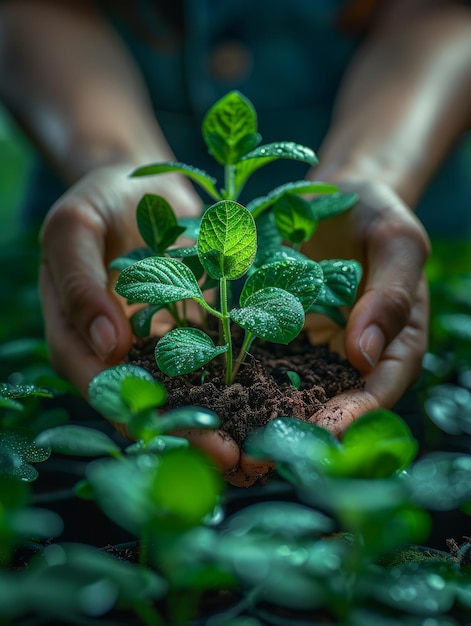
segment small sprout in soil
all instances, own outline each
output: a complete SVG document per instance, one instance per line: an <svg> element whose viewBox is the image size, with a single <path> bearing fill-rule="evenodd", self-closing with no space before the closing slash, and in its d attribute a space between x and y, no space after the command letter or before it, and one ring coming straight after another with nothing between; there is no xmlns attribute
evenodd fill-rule
<svg viewBox="0 0 471 626"><path fill-rule="evenodd" d="M111 267L121 271L115 290L130 302L148 305L132 316L131 323L136 336L149 336L153 315L164 307L172 314L176 327L158 341L155 353L158 368L170 377L195 372L217 357L224 356L226 384L232 384L254 338L287 345L302 331L307 311L322 312L341 324L346 324L340 308L353 304L361 274L361 265L355 260L328 260L317 263L300 253L300 246L311 238L319 221L346 211L357 202L356 194L339 193L335 186L325 183L302 180L281 185L264 196L253 199L245 207L238 202L239 195L251 175L260 168L280 158L293 160L313 166L317 164L317 157L310 148L291 142L282 142L260 145L261 138L257 130L257 115L251 103L235 90L214 104L203 120L202 134L210 153L224 169L224 188L218 189L215 180L204 171L183 163L170 162L147 165L133 172L133 177L172 172L184 174L203 188L213 201L199 219L178 219L172 208L164 198L150 194L144 195L137 208L137 225L147 247L136 249L112 262ZM186 300L193 300L200 306L203 317L202 328L190 328L186 309ZM234 323L243 329L244 337L239 353L235 354L231 327ZM219 321L219 338L217 342L207 333L208 315ZM174 247L180 235L194 240L195 244L185 247ZM239 290L238 305L234 305L235 294ZM315 195L309 200L302 198L302 194Z"/></svg>

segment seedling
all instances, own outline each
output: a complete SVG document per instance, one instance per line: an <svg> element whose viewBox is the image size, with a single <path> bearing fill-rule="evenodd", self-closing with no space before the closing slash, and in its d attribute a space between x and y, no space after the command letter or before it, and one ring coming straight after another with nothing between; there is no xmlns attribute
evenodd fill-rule
<svg viewBox="0 0 471 626"><path fill-rule="evenodd" d="M201 186L214 202L198 220L178 220L173 210L164 198L147 193L137 207L137 225L147 246L118 259L111 266L121 271L115 290L130 302L148 304L131 319L137 335L149 334L152 316L161 308L168 308L175 320L176 328L160 339L156 348L156 362L161 371L170 376L184 375L197 370L219 355L225 355L225 377L227 385L232 383L254 338L287 345L302 331L307 311L324 312L341 323L346 322L339 308L353 304L362 269L357 261L337 259L316 263L300 252L301 245L310 239L319 221L348 210L358 200L354 194L343 194L333 185L302 180L281 185L264 196L253 199L245 207L238 202L239 195L250 176L259 168L281 157L314 166L318 158L310 148L291 142L280 142L259 146L261 138L257 130L257 117L253 105L238 92L231 92L213 106L203 120L202 133L210 153L224 168L224 188L218 190L215 180L203 171L183 163L169 162L145 166L132 173L137 176L174 172L182 173ZM184 302L189 299L194 300L204 311L219 320L221 341L217 345L203 329L189 327ZM233 355L232 323L239 325L246 333L238 356ZM182 234L195 240L195 245L175 248L176 239ZM233 307L232 298L234 280L242 285L238 305ZM207 296L209 287L216 287L217 298ZM312 200L303 199L299 194L315 194Z"/></svg>

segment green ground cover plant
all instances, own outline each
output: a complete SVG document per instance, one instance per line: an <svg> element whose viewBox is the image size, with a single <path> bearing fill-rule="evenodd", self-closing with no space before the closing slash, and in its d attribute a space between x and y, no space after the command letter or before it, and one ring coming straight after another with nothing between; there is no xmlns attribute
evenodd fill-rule
<svg viewBox="0 0 471 626"><path fill-rule="evenodd" d="M154 420L155 411L165 400L165 389L143 369L128 365L119 366L91 384L91 400L101 414L94 413L68 384L51 371L41 333L39 301L35 295L38 252L29 236L27 245L16 240L2 248L2 260L15 259L15 272L5 272L0 293L0 372L0 622L1 626L132 625L242 626L334 624L340 626L470 626L471 620L470 524L471 500L471 430L470 426L471 352L470 246L466 243L441 244L428 267L432 298L431 338L420 380L393 411L378 411L361 417L339 441L315 425L282 416L248 438L247 447L251 454L274 459L277 472L268 483L244 491L226 486L207 458L168 432L179 427L217 428L219 418L210 411L186 407ZM136 442L121 439L101 415L126 423ZM451 269L446 250L451 250L455 265Z"/></svg>

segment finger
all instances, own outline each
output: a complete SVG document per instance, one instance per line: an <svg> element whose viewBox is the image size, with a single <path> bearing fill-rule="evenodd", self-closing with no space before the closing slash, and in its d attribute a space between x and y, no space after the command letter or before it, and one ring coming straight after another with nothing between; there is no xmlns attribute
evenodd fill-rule
<svg viewBox="0 0 471 626"><path fill-rule="evenodd" d="M182 430L174 431L172 434L186 438L190 443L208 455L215 463L222 473L232 472L239 466L240 450L234 439L222 430L202 430L194 429L192 430Z"/></svg>
<svg viewBox="0 0 471 626"><path fill-rule="evenodd" d="M101 361L116 361L124 356L130 349L132 338L129 323L118 300L111 292L108 285L108 274L104 264L106 228L100 217L85 207L56 210L46 221L42 234L43 259L57 295L58 305L71 328L75 328ZM47 307L47 315L52 314L50 307Z"/></svg>
<svg viewBox="0 0 471 626"><path fill-rule="evenodd" d="M416 304L412 309L410 319L406 326L388 346L376 368L366 375L364 388L343 393L331 399L318 411L312 416L311 421L329 430L338 437L351 423L366 412L380 408L391 408L417 378L421 370L422 357L426 349L428 332L428 292L425 280L421 280Z"/></svg>
<svg viewBox="0 0 471 626"><path fill-rule="evenodd" d="M97 357L88 344L73 326L66 319L62 312L60 301L49 272L48 266L42 264L40 270L40 286L45 327L45 333L50 352L51 363L56 372L67 380L71 381L82 395L86 397L90 380L108 365Z"/></svg>
<svg viewBox="0 0 471 626"><path fill-rule="evenodd" d="M411 222L405 225L402 221L386 220L369 235L367 250L367 263L368 272L363 294L351 311L346 330L345 350L350 362L362 372L370 371L378 362L384 350L408 322L412 308L416 300L424 264L428 254L428 241L424 231L410 216Z"/></svg>
<svg viewBox="0 0 471 626"><path fill-rule="evenodd" d="M242 487L249 487L259 480L265 478L271 470L275 469L275 461L256 459L241 451L239 467L236 472L226 476L226 481L235 486Z"/></svg>

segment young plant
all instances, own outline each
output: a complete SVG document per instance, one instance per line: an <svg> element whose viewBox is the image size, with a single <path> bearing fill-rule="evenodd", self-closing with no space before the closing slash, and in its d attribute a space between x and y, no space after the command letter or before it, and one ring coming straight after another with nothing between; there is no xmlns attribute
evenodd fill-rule
<svg viewBox="0 0 471 626"><path fill-rule="evenodd" d="M168 376L183 375L197 370L219 355L225 355L225 380L231 385L254 338L285 344L290 343L303 329L306 311L324 312L340 323L346 322L339 308L353 304L362 269L357 261L336 259L317 263L303 255L298 248L313 235L319 221L348 210L357 200L356 195L339 193L334 185L304 180L284 184L243 206L237 200L248 179L258 169L279 158L294 160L314 166L318 159L311 149L292 142L278 142L259 146L261 138L257 130L257 116L252 104L238 92L231 92L213 106L203 120L202 132L209 151L224 168L224 188L218 190L214 179L203 171L182 163L171 162L148 165L133 172L134 177L175 171L184 174L200 185L215 203L205 210L200 220L178 220L165 198L149 194L143 197L137 208L137 225L147 247L138 249L112 262L112 267L121 271L115 290L130 302L148 304L131 318L133 329L140 336L150 334L151 319L158 310L165 307L172 313L177 327L159 340L156 349L157 366ZM222 340L218 346L203 329L189 328L184 301L193 299L204 311L219 320ZM234 358L231 325L233 321L245 331L241 352ZM195 244L187 247L172 247L181 234L195 240ZM238 307L232 306L233 282L242 285ZM217 303L202 294L210 287L217 287ZM299 194L315 194L314 199L304 200Z"/></svg>

